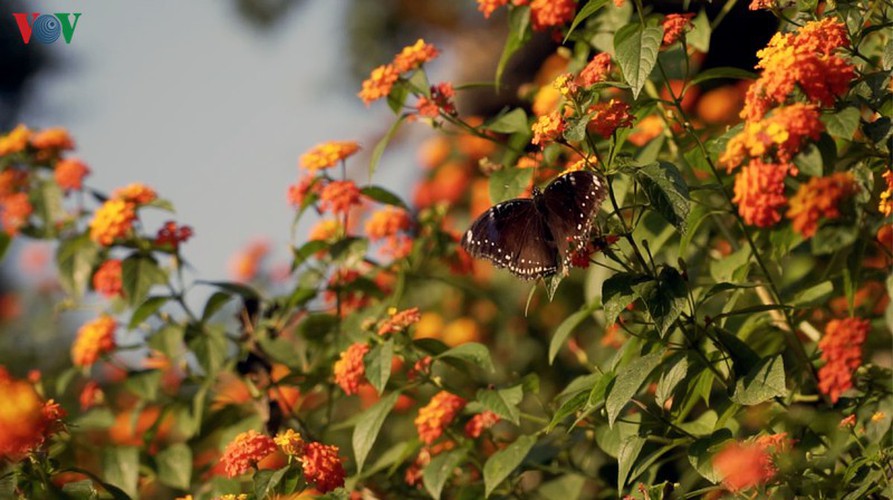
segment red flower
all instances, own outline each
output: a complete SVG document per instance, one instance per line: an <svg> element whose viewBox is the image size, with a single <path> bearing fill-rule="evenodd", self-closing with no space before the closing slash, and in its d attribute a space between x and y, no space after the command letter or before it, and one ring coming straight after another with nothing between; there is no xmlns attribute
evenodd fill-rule
<svg viewBox="0 0 893 500"><path fill-rule="evenodd" d="M604 81L611 70L612 66L610 54L602 52L596 55L579 74L579 85L586 87L591 86L597 83Z"/></svg>
<svg viewBox="0 0 893 500"><path fill-rule="evenodd" d="M539 31L543 31L549 28L560 26L569 22L573 19L576 12L576 0L533 0L530 4L530 10L532 29Z"/></svg>
<svg viewBox="0 0 893 500"><path fill-rule="evenodd" d="M220 460L229 478L236 477L248 471L260 461L278 449L272 437L260 434L253 429L236 436L232 442L227 445Z"/></svg>
<svg viewBox="0 0 893 500"><path fill-rule="evenodd" d="M590 119L589 128L604 138L608 138L614 133L617 128L624 127L631 127L633 123L633 117L629 112L629 105L621 101L611 99L610 101L597 103L591 107L589 111L593 113Z"/></svg>
<svg viewBox="0 0 893 500"><path fill-rule="evenodd" d="M312 483L322 493L326 493L340 487L344 486L344 479L346 475L339 452L339 447L332 445L326 445L316 442L305 445L302 459L304 478L308 483Z"/></svg>
<svg viewBox="0 0 893 500"><path fill-rule="evenodd" d="M93 276L92 282L94 290L107 298L111 298L123 295L122 290L122 264L121 260L115 259L109 259L101 264Z"/></svg>
<svg viewBox="0 0 893 500"><path fill-rule="evenodd" d="M772 457L772 453L784 451L788 445L785 433L771 436L764 436L755 440L743 442L733 441L724 446L712 459L713 468L722 479L723 486L733 493L750 489L767 483L773 479L778 472Z"/></svg>
<svg viewBox="0 0 893 500"><path fill-rule="evenodd" d="M335 381L344 391L348 395L356 394L359 390L359 386L364 382L365 376L364 356L369 352L370 348L367 344L358 342L351 345L348 349L341 353L339 360L335 362L333 370Z"/></svg>
<svg viewBox="0 0 893 500"><path fill-rule="evenodd" d="M681 37L684 32L691 28L691 20L695 14L693 13L686 13L682 14L670 14L666 15L662 23L664 30L662 45L665 47L673 44Z"/></svg>
<svg viewBox="0 0 893 500"><path fill-rule="evenodd" d="M460 397L445 391L440 391L431 400L429 404L420 409L419 413L414 422L420 438L424 443L429 445L439 438L443 433L444 429L451 423L456 416L466 405L466 401Z"/></svg>
<svg viewBox="0 0 893 500"><path fill-rule="evenodd" d="M465 435L471 438L478 438L483 432L485 430L490 428L501 420L501 419L496 413L486 409L484 412L474 415L465 426Z"/></svg>
<svg viewBox="0 0 893 500"><path fill-rule="evenodd" d="M185 225L177 227L176 221L166 221L162 227L158 231L154 243L159 246L170 246L175 250L179 248L180 243L186 242L193 234L192 227Z"/></svg>
<svg viewBox="0 0 893 500"><path fill-rule="evenodd" d="M82 182L84 177L90 174L90 169L82 161L75 159L63 159L58 162L54 170L54 178L59 186L65 191L76 190L82 189Z"/></svg>
<svg viewBox="0 0 893 500"><path fill-rule="evenodd" d="M870 322L864 319L856 318L832 319L826 326L824 335L817 345L822 352L821 359L827 363L818 370L819 388L822 393L829 395L832 402L836 403L842 393L853 387L852 375L862 363L862 348L870 328Z"/></svg>
<svg viewBox="0 0 893 500"><path fill-rule="evenodd" d="M784 195L784 180L790 167L782 164L765 163L758 159L754 159L737 174L735 181L734 189L735 195L733 202L737 204L739 213L746 224L761 227L771 227L781 220L780 210L788 203Z"/></svg>
<svg viewBox="0 0 893 500"><path fill-rule="evenodd" d="M821 219L832 220L840 217L840 206L842 201L856 192L856 185L852 173L848 172L839 172L826 177L812 178L806 183L801 185L797 192L790 200L790 209L787 214L787 218L791 219L794 230L801 234L807 239L815 235Z"/></svg>
<svg viewBox="0 0 893 500"><path fill-rule="evenodd" d="M336 214L341 213L345 213L349 210L351 206L359 205L361 200L361 193L353 181L332 181L325 186L321 191L320 196L320 210L325 211L329 210Z"/></svg>

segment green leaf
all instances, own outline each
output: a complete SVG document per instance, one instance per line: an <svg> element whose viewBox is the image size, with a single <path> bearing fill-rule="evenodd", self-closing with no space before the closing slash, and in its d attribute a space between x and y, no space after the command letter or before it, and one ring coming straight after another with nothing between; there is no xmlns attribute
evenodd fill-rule
<svg viewBox="0 0 893 500"><path fill-rule="evenodd" d="M536 436L521 435L515 442L503 449L494 453L487 461L484 466L483 472L485 487L485 496L489 497L496 487L504 481L521 463L536 442Z"/></svg>
<svg viewBox="0 0 893 500"><path fill-rule="evenodd" d="M228 293L219 291L213 293L206 303L203 310L201 318L202 322L206 322L212 318L224 305L232 299L232 295Z"/></svg>
<svg viewBox="0 0 893 500"><path fill-rule="evenodd" d="M131 392L140 398L147 401L154 401L157 397L162 374L160 370L146 370L139 372L130 372L124 382L124 386Z"/></svg>
<svg viewBox="0 0 893 500"><path fill-rule="evenodd" d="M440 498L443 488L455 470L465 459L467 452L463 447L439 454L433 457L430 462L425 468L423 472L423 483L425 488L432 497L436 499Z"/></svg>
<svg viewBox="0 0 893 500"><path fill-rule="evenodd" d="M860 120L860 113L858 108L850 106L834 114L823 114L820 118L823 123L828 134L838 139L851 140L859 126Z"/></svg>
<svg viewBox="0 0 893 500"><path fill-rule="evenodd" d="M621 444L618 453L618 490L622 491L629 477L629 474L639 455L646 441L645 439L636 435L633 435L626 438Z"/></svg>
<svg viewBox="0 0 893 500"><path fill-rule="evenodd" d="M94 483L98 484L109 493L109 494L113 500L131 500L132 497L120 488L116 486L103 481L102 479L92 472L88 470L76 467L70 467L59 472L76 472L84 475L90 478Z"/></svg>
<svg viewBox="0 0 893 500"><path fill-rule="evenodd" d="M383 204L399 207L405 209L407 209L405 202L398 196L392 192L380 186L371 185L373 186L368 186L361 189L361 193L365 196Z"/></svg>
<svg viewBox="0 0 893 500"><path fill-rule="evenodd" d="M691 21L693 29L685 35L686 43L691 47L705 54L709 52L711 33L710 20L703 8Z"/></svg>
<svg viewBox="0 0 893 500"><path fill-rule="evenodd" d="M734 282L733 277L737 271L745 266L749 263L751 256L750 247L743 246L734 252L710 263L710 273L715 282Z"/></svg>
<svg viewBox="0 0 893 500"><path fill-rule="evenodd" d="M784 396L787 392L785 382L785 377L783 361L781 354L770 358L765 358L744 377L738 379L733 393L730 398L733 402L747 406L759 404L777 396Z"/></svg>
<svg viewBox="0 0 893 500"><path fill-rule="evenodd" d="M698 439L688 448L688 458L690 463L701 476L713 483L718 483L723 479L713 470L712 461L713 454L719 449L721 445L732 438L732 433L728 428L723 428L716 431L708 437Z"/></svg>
<svg viewBox="0 0 893 500"><path fill-rule="evenodd" d="M568 473L541 485L537 490L538 498L545 500L562 500L577 499L581 498L581 494L587 479L581 475Z"/></svg>
<svg viewBox="0 0 893 500"><path fill-rule="evenodd" d="M157 262L151 256L135 253L122 261L122 288L129 305L134 306L142 302L153 285L161 285L167 283L167 276L157 264Z"/></svg>
<svg viewBox="0 0 893 500"><path fill-rule="evenodd" d="M646 275L636 275L628 273L617 273L604 281L602 288L602 301L604 305L605 320L605 324L609 326L614 324L621 311L623 310L636 299L636 294L631 287L649 280Z"/></svg>
<svg viewBox="0 0 893 500"><path fill-rule="evenodd" d="M200 365L205 371L207 376L211 377L220 369L226 359L227 345L226 339L222 333L215 331L211 331L200 334L191 339L188 343L189 347L194 353Z"/></svg>
<svg viewBox="0 0 893 500"><path fill-rule="evenodd" d="M648 198L653 209L681 232L685 232L685 223L690 211L690 200L688 188L678 169L674 164L664 161L661 161L647 165L637 171L637 176Z"/></svg>
<svg viewBox="0 0 893 500"><path fill-rule="evenodd" d="M578 12L571 24L563 41L566 42L574 30L584 21L592 16L599 11L602 7L608 3L608 0L589 0L585 6Z"/></svg>
<svg viewBox="0 0 893 500"><path fill-rule="evenodd" d="M822 303L834 292L834 287L832 281L824 281L798 293L789 303L789 305L803 307L805 307Z"/></svg>
<svg viewBox="0 0 893 500"><path fill-rule="evenodd" d="M352 444L357 464L358 473L362 471L366 458L374 443L387 416L391 411L399 398L400 392L394 392L384 397L361 414L360 418L355 427L352 437Z"/></svg>
<svg viewBox="0 0 893 500"><path fill-rule="evenodd" d="M391 374L391 370L394 347L394 342L392 338L385 342L374 347L365 357L366 370L365 372L367 380L375 387L379 395L384 391Z"/></svg>
<svg viewBox="0 0 893 500"><path fill-rule="evenodd" d="M689 83L689 86L693 86L710 80L721 79L752 80L758 76L753 72L733 67L716 67L704 71L695 76Z"/></svg>
<svg viewBox="0 0 893 500"><path fill-rule="evenodd" d="M686 377L688 369L688 361L686 357L681 357L677 363L669 370L662 375L658 383L655 395L655 401L659 407L663 407L670 398L678 385Z"/></svg>
<svg viewBox="0 0 893 500"><path fill-rule="evenodd" d="M631 287L635 293L642 301L657 330L662 337L668 332L687 304L687 287L682 277L675 268L667 266L662 269L657 280L651 280L636 284Z"/></svg>
<svg viewBox="0 0 893 500"><path fill-rule="evenodd" d="M11 244L11 238L5 231L0 231L0 260L1 262Z"/></svg>
<svg viewBox="0 0 893 500"><path fill-rule="evenodd" d="M64 498L70 498L76 500L97 500L99 497L98 491L94 487L93 481L90 478L78 481L70 482L64 484L61 489L67 496ZM11 499L13 496L12 489L8 493ZM5 494L7 493L0 488L0 494Z"/></svg>
<svg viewBox="0 0 893 500"><path fill-rule="evenodd" d="M856 224L829 224L821 226L811 240L811 249L814 255L824 255L831 254L844 248L852 244L857 240L859 232L859 226Z"/></svg>
<svg viewBox="0 0 893 500"><path fill-rule="evenodd" d="M196 284L202 284L216 287L220 289L240 296L247 299L260 299L261 297L260 293L251 287L237 282L221 281L213 281L197 280Z"/></svg>
<svg viewBox="0 0 893 500"><path fill-rule="evenodd" d="M586 390L581 390L563 402L553 416L550 422L546 428L546 432L551 432L554 428L568 417L575 414L585 406L589 399L589 395L590 391Z"/></svg>
<svg viewBox="0 0 893 500"><path fill-rule="evenodd" d="M102 452L102 464L103 476L106 482L121 489L132 498L137 497L137 483L139 475L139 447L127 446L129 447L107 447Z"/></svg>
<svg viewBox="0 0 893 500"><path fill-rule="evenodd" d="M510 134L528 131L528 116L522 108L515 108L508 112L501 114L486 122L482 127L483 129L498 133Z"/></svg>
<svg viewBox="0 0 893 500"><path fill-rule="evenodd" d="M520 421L520 413L518 407L523 398L523 390L521 384L510 388L497 390L489 390L482 389L477 392L476 400L482 404L485 409L492 411L504 419L518 425Z"/></svg>
<svg viewBox="0 0 893 500"><path fill-rule="evenodd" d="M496 87L498 91L501 84L501 79L505 68L510 58L527 40L530 36L529 23L530 25L530 8L527 6L516 6L510 11L509 18L509 30L507 39L498 63L495 76Z"/></svg>
<svg viewBox="0 0 893 500"><path fill-rule="evenodd" d="M60 283L67 293L76 298L80 298L86 289L92 275L92 271L99 258L100 248L90 239L88 234L84 234L71 239L63 240L56 251L56 261Z"/></svg>
<svg viewBox="0 0 893 500"><path fill-rule="evenodd" d="M482 344L473 342L469 342L450 349L436 356L435 359L450 358L459 359L472 365L477 366L488 372L494 373L495 369L490 356L489 350Z"/></svg>
<svg viewBox="0 0 893 500"><path fill-rule="evenodd" d="M614 423L622 410L630 401L654 369L659 365L664 354L664 349L663 348L642 357L622 368L617 374L616 380L607 397L605 407L608 418L609 426L613 427Z"/></svg>
<svg viewBox="0 0 893 500"><path fill-rule="evenodd" d="M567 317L558 327L552 337L550 343L548 357L550 366L553 362L555 357L567 338L580 323L592 314L592 306L588 306L583 309Z"/></svg>
<svg viewBox="0 0 893 500"><path fill-rule="evenodd" d="M398 118L391 126L386 133L373 149L370 160L369 173L370 178L373 176L384 153L388 145L403 123L409 115L405 114L401 114Z"/></svg>
<svg viewBox="0 0 893 500"><path fill-rule="evenodd" d="M622 27L615 33L614 40L615 58L620 66L626 82L630 85L635 100L640 92L656 63L663 35L663 28L655 26L642 27L639 23L631 23Z"/></svg>
<svg viewBox="0 0 893 500"><path fill-rule="evenodd" d="M824 163L820 149L814 144L808 144L794 157L793 161L799 171L805 175L812 177L818 177L822 176Z"/></svg>
<svg viewBox="0 0 893 500"><path fill-rule="evenodd" d="M289 471L289 467L285 467L275 470L260 470L254 473L253 480L253 489L256 498L261 499L271 498L271 494L275 492L279 484L285 475Z"/></svg>
<svg viewBox="0 0 893 500"><path fill-rule="evenodd" d="M155 313L171 299L167 296L153 296L147 298L134 312L128 325L128 329L133 329L139 326L144 321Z"/></svg>
<svg viewBox="0 0 893 500"><path fill-rule="evenodd" d="M690 212L686 222L685 227L680 238L679 251L679 256L685 256L689 245L694 237L698 234L697 230L702 223L708 219L712 214L719 213L702 204L696 204Z"/></svg>
<svg viewBox="0 0 893 500"><path fill-rule="evenodd" d="M156 454L156 462L158 466L159 481L171 487L186 490L191 486L192 464L192 452L190 447L184 443L176 443Z"/></svg>
<svg viewBox="0 0 893 500"><path fill-rule="evenodd" d="M534 170L530 168L503 168L493 173L489 180L489 192L491 200L496 203L520 196L530 185Z"/></svg>
<svg viewBox="0 0 893 500"><path fill-rule="evenodd" d="M311 240L306 242L298 248L293 248L293 260L291 266L292 270L296 269L314 255L319 252L325 249L329 246L328 242L321 240Z"/></svg>

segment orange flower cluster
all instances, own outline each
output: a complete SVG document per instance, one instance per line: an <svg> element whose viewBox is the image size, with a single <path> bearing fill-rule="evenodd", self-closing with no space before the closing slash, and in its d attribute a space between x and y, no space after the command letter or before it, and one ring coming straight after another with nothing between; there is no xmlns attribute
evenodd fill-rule
<svg viewBox="0 0 893 500"><path fill-rule="evenodd" d="M531 25L534 30L542 31L563 25L573 20L576 13L577 4L576 0L532 0L530 4Z"/></svg>
<svg viewBox="0 0 893 500"><path fill-rule="evenodd" d="M54 127L45 129L32 135L30 141L31 145L36 149L51 150L69 150L74 149L75 145L67 130L61 127Z"/></svg>
<svg viewBox="0 0 893 500"><path fill-rule="evenodd" d="M556 111L539 117L537 121L532 126L533 136L532 143L544 148L548 143L553 142L559 138L565 129L565 123L560 114Z"/></svg>
<svg viewBox="0 0 893 500"><path fill-rule="evenodd" d="M360 149L358 143L351 141L329 141L315 146L309 150L300 157L300 166L309 171L314 172L320 170L327 169L334 166L339 162L343 161L354 154Z"/></svg>
<svg viewBox="0 0 893 500"><path fill-rule="evenodd" d="M118 259L109 259L102 263L93 276L92 283L95 291L108 298L123 296L122 285L122 261Z"/></svg>
<svg viewBox="0 0 893 500"><path fill-rule="evenodd" d="M117 240L123 238L130 232L137 217L134 204L122 199L110 199L105 202L95 213L89 225L91 239L100 244L106 246L112 245Z"/></svg>
<svg viewBox="0 0 893 500"><path fill-rule="evenodd" d="M893 214L893 170L887 169L882 175L882 176L886 183L886 189L881 194L878 209L886 218Z"/></svg>
<svg viewBox="0 0 893 500"><path fill-rule="evenodd" d="M774 478L778 471L773 459L772 454L786 451L791 446L785 432L779 434L762 436L754 440L744 442L734 441L729 443L713 456L712 463L714 469L721 478L723 486L731 492L735 493L766 484Z"/></svg>
<svg viewBox="0 0 893 500"><path fill-rule="evenodd" d="M180 243L186 242L193 234L193 229L186 225L180 226L174 221L166 221L162 227L158 231L154 241L155 245L166 247L168 246L175 250L179 248Z"/></svg>
<svg viewBox="0 0 893 500"><path fill-rule="evenodd" d="M13 379L4 367L0 367L0 399L3 403L0 407L0 461L9 460L20 460L23 456L42 445L46 438L58 429L60 419L64 417L64 412L51 400L43 402L31 384L24 380Z"/></svg>
<svg viewBox="0 0 893 500"><path fill-rule="evenodd" d="M263 240L257 240L248 244L247 247L233 256L230 262L230 274L238 281L246 282L252 280L257 276L261 262L265 256L269 254L270 250L269 244Z"/></svg>
<svg viewBox="0 0 893 500"><path fill-rule="evenodd" d="M378 329L378 335L385 335L400 332L412 325L420 321L421 317L418 307L407 309L398 312L395 307L388 310L389 317L382 322Z"/></svg>
<svg viewBox="0 0 893 500"><path fill-rule="evenodd" d="M759 61L756 67L763 70L762 74L748 89L741 116L749 121L759 120L773 104L783 104L798 86L809 100L825 106L832 106L835 98L846 91L855 74L853 66L849 62L833 53L838 49L850 46L846 26L835 18L828 17L821 20L807 23L797 32L776 34L765 48L757 53Z"/></svg>
<svg viewBox="0 0 893 500"><path fill-rule="evenodd" d="M826 177L812 178L806 183L801 185L797 192L790 200L790 209L787 214L787 218L791 219L794 230L809 239L816 233L821 219L832 220L840 217L840 205L842 201L856 192L857 188L853 175L849 172L838 172Z"/></svg>
<svg viewBox="0 0 893 500"><path fill-rule="evenodd" d="M24 125L20 124L6 135L0 138L0 156L5 156L21 152L27 147L31 136L31 131Z"/></svg>
<svg viewBox="0 0 893 500"><path fill-rule="evenodd" d="M141 183L133 183L115 190L112 197L119 199L138 205L148 204L157 199L157 193L151 188Z"/></svg>
<svg viewBox="0 0 893 500"><path fill-rule="evenodd" d="M27 224L29 218L33 212L33 208L29 200L28 193L20 192L0 198L0 221L4 230L8 235L13 236L17 234L21 228Z"/></svg>
<svg viewBox="0 0 893 500"><path fill-rule="evenodd" d="M99 384L93 380L89 380L82 389L79 395L79 401L81 410L86 411L101 403L104 399L104 394Z"/></svg>
<svg viewBox="0 0 893 500"><path fill-rule="evenodd" d="M365 380L365 371L364 356L369 352L370 348L367 344L358 342L348 347L348 349L341 353L339 360L335 362L333 369L335 382L342 388L347 395L352 395L357 393L360 386Z"/></svg>
<svg viewBox="0 0 893 500"><path fill-rule="evenodd" d="M796 103L791 105L775 109L769 117L758 121L745 123L743 130L728 141L726 149L719 159L719 163L730 171L743 162L746 157L756 158L771 155L783 162L789 162L800 150L807 139L817 140L824 129L818 108L811 104Z"/></svg>
<svg viewBox="0 0 893 500"><path fill-rule="evenodd" d="M104 314L96 319L85 324L79 329L71 350L72 361L75 366L91 366L98 360L99 356L112 351L116 347L114 336L117 327L114 319L110 316Z"/></svg>
<svg viewBox="0 0 893 500"><path fill-rule="evenodd" d="M62 159L56 165L54 172L54 178L57 184L66 192L73 190L81 190L83 185L83 178L91 173L88 166L78 159Z"/></svg>
<svg viewBox="0 0 893 500"><path fill-rule="evenodd" d="M306 444L300 434L291 429L288 429L284 432L280 432L274 437L274 441L276 444L286 455L294 457L299 457L303 454L304 448Z"/></svg>
<svg viewBox="0 0 893 500"><path fill-rule="evenodd" d="M509 3L509 0L476 0L478 4L478 10L482 12L485 18L489 18L492 13L499 8ZM512 4L517 6L522 5L527 5L530 0L511 0Z"/></svg>
<svg viewBox="0 0 893 500"><path fill-rule="evenodd" d="M260 461L277 450L277 446L273 439L254 430L250 430L239 434L226 447L220 460L228 477L236 477L248 471Z"/></svg>
<svg viewBox="0 0 893 500"><path fill-rule="evenodd" d="M739 213L746 224L761 227L770 227L777 223L781 220L780 210L788 203L784 193L784 181L790 166L782 164L766 163L759 159L754 159L742 169L735 179L734 190L735 195L733 201L738 207Z"/></svg>
<svg viewBox="0 0 893 500"><path fill-rule="evenodd" d="M334 445L327 445L316 442L311 442L305 446L302 460L304 479L309 483L314 484L317 490L323 494L343 486L346 474L343 466L342 459L339 455L339 448Z"/></svg>
<svg viewBox="0 0 893 500"><path fill-rule="evenodd" d="M611 54L604 52L598 54L580 71L577 83L584 87L588 87L600 82L605 81L612 68Z"/></svg>
<svg viewBox="0 0 893 500"><path fill-rule="evenodd" d="M362 82L362 87L358 95L367 106L372 102L388 95L401 74L415 69L436 57L439 53L434 46L426 43L423 39L419 39L415 44L403 48L390 64L379 66L372 71L369 78Z"/></svg>
<svg viewBox="0 0 893 500"><path fill-rule="evenodd" d="M420 409L417 417L414 422L420 438L425 444L430 445L442 435L444 430L465 406L466 402L463 398L445 391L439 391L431 400L428 405Z"/></svg>
<svg viewBox="0 0 893 500"><path fill-rule="evenodd" d="M465 427L465 435L474 439L480 437L483 431L490 428L501 420L501 419L496 413L489 410L486 410L481 413L474 415L467 423Z"/></svg>
<svg viewBox="0 0 893 500"><path fill-rule="evenodd" d="M624 127L631 127L633 122L633 117L629 112L630 106L622 101L611 99L610 101L597 103L590 107L589 112L592 113L589 124L589 129L605 138L609 138L614 133L617 128Z"/></svg>
<svg viewBox="0 0 893 500"><path fill-rule="evenodd" d="M287 199L289 204L296 208L300 208L311 193L318 192L317 178L312 175L306 175L293 184L288 186Z"/></svg>
<svg viewBox="0 0 893 500"><path fill-rule="evenodd" d="M412 222L410 217L406 210L397 207L387 206L372 214L365 224L365 230L372 241L385 240L385 245L382 250L386 255L390 255L396 258L402 258L408 255L412 248L412 240L404 233L411 228Z"/></svg>
<svg viewBox="0 0 893 500"><path fill-rule="evenodd" d="M834 404L838 401L842 393L853 387L852 374L862 363L862 347L870 329L870 323L867 319L853 318L831 320L826 326L824 334L817 345L821 352L821 358L826 364L819 369L818 375L820 392L828 395Z"/></svg>
<svg viewBox="0 0 893 500"><path fill-rule="evenodd" d="M319 221L310 231L308 237L308 241L317 241L332 242L344 232L342 224L338 220L332 219Z"/></svg>
<svg viewBox="0 0 893 500"><path fill-rule="evenodd" d="M441 111L446 114L453 115L457 113L455 105L452 101L455 92L451 83L445 82L430 87L430 98L423 96L420 97L416 107L420 116L431 118L437 118Z"/></svg>
<svg viewBox="0 0 893 500"><path fill-rule="evenodd" d="M675 13L666 15L662 23L664 30L662 45L666 47L671 45L678 41L681 36L692 27L691 20L695 14L693 13L685 13L679 14Z"/></svg>
<svg viewBox="0 0 893 500"><path fill-rule="evenodd" d="M361 193L354 182L348 180L346 181L333 181L325 185L320 192L320 202L319 207L321 211L330 211L336 214L344 214L353 206L359 205L361 201Z"/></svg>

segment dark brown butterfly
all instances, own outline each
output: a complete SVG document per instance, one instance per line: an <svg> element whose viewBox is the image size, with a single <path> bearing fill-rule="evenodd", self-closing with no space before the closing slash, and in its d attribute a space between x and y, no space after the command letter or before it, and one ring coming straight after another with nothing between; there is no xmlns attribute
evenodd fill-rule
<svg viewBox="0 0 893 500"><path fill-rule="evenodd" d="M530 280L559 273L565 274L570 266L572 255L588 243L594 217L607 193L606 182L597 175L586 171L575 171L560 176L552 182L541 192L535 188L531 199L513 199L493 206L477 219L463 237L461 246L474 257L488 259L498 267L506 268L521 279Z"/></svg>

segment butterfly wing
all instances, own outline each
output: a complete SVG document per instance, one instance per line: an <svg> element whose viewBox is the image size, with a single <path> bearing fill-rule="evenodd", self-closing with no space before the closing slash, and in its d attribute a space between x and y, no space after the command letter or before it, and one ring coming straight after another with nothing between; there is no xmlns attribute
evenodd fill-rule
<svg viewBox="0 0 893 500"><path fill-rule="evenodd" d="M559 177L547 186L540 197L539 204L555 243L558 255L558 265L563 273L569 266L573 253L581 249L588 243L593 224L593 219L607 193L606 182L596 174L586 171L574 171Z"/></svg>
<svg viewBox="0 0 893 500"><path fill-rule="evenodd" d="M493 206L476 220L462 238L462 246L474 257L487 259L498 267L506 268L515 275L527 281L555 273L558 269L557 252L543 217L537 210L533 200L529 199L514 199Z"/></svg>

